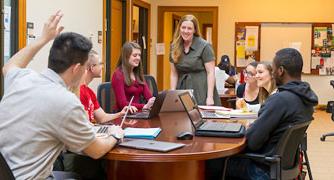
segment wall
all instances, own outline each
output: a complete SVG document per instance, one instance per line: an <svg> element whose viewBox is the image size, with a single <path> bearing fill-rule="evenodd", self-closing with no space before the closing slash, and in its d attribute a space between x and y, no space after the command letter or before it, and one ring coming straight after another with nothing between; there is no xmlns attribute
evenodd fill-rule
<svg viewBox="0 0 334 180"><path fill-rule="evenodd" d="M40 36L44 23L53 12L54 14L57 10L61 10L64 14L60 24L66 28L62 31L71 31L79 33L83 35L92 39L93 47L100 55L102 51L102 45L97 43L97 31L102 31L103 1L101 0L70 0L72 1L64 0L51 1L39 0L26 0L26 14L27 22L34 22L34 33L36 37ZM32 62L28 67L40 72L47 67L48 54L51 44L51 42L43 48L34 58ZM95 91L98 84L102 82L100 78L94 80L90 85ZM78 9L78 4L80 6Z"/></svg>
<svg viewBox="0 0 334 180"><path fill-rule="evenodd" d="M234 57L234 40L235 22L334 22L334 15L332 12L332 7L334 7L334 1L330 0L293 0L295 1L287 0L274 1L262 0L254 0L250 1L246 0L208 0L204 1L200 0L185 0L181 1L177 0L151 0L152 15L151 24L157 24L157 6L189 6L189 4L192 6L218 6L219 10L218 23L218 49L217 55L228 54L232 60ZM319 97L320 104L325 104L330 100L334 99L334 89L329 85L329 81L334 78L333 76L324 76L304 75L302 80L309 82ZM157 26L152 26L152 44L153 50L151 60L156 59L155 52L155 46L157 38ZM156 62L153 61L151 69L156 73Z"/></svg>

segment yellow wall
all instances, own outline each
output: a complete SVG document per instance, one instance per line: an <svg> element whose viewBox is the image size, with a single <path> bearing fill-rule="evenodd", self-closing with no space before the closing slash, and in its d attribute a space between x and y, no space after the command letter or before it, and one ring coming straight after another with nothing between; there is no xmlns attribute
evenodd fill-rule
<svg viewBox="0 0 334 180"><path fill-rule="evenodd" d="M281 0L279 1L267 0L192 0L151 0L152 16L151 20L152 24L152 46L155 47L155 45L157 38L157 6L218 6L219 10L218 23L218 46L217 53L218 57L223 54L228 54L232 60L234 58L234 38L235 22L317 22L334 22L334 15L333 10L334 4L334 0ZM329 84L329 80L333 79L333 76L326 76L304 75L302 80L309 82L318 95L321 104L326 104L328 101L333 99L334 90ZM151 73L156 74L156 62L152 62ZM152 60L156 58L154 48L152 48Z"/></svg>

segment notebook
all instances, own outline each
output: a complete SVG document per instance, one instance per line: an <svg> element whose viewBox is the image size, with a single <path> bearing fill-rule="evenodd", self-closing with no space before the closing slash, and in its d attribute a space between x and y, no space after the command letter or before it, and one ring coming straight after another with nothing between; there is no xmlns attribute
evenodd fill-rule
<svg viewBox="0 0 334 180"><path fill-rule="evenodd" d="M238 123L234 123L212 122L208 122L204 119L202 118L199 110L195 102L188 92L186 92L179 95L180 99L189 118L195 130L195 135L202 136L210 136L231 137L240 137L244 136L245 131L245 127L242 124Z"/></svg>
<svg viewBox="0 0 334 180"><path fill-rule="evenodd" d="M135 139L137 140L133 140L125 141L119 144L121 146L131 148L156 151L162 152L166 152L183 147L186 144L178 143L167 142L161 141L149 140L139 139Z"/></svg>
<svg viewBox="0 0 334 180"><path fill-rule="evenodd" d="M156 138L161 131L161 128L126 128L124 129L125 133L125 137L128 138L137 138L152 139Z"/></svg>
<svg viewBox="0 0 334 180"><path fill-rule="evenodd" d="M179 99L179 97L178 95L185 92L191 92L189 93L193 94L193 89L187 89L185 90L169 90L166 95L165 99L160 112L177 112L184 111L183 105L182 104Z"/></svg>
<svg viewBox="0 0 334 180"><path fill-rule="evenodd" d="M149 119L154 117L158 115L160 111L162 105L166 95L166 91L163 91L159 93L154 102L150 111L143 111L132 114L128 114L127 117L127 118L132 119Z"/></svg>

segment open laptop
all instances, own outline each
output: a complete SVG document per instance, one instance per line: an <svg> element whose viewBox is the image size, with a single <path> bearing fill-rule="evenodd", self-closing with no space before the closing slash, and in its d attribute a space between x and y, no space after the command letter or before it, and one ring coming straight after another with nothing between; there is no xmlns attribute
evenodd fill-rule
<svg viewBox="0 0 334 180"><path fill-rule="evenodd" d="M184 111L184 108L182 104L179 99L179 94L186 92L191 92L189 93L193 94L193 89L187 89L185 90L171 90L167 91L167 93L163 104L160 112L177 112Z"/></svg>
<svg viewBox="0 0 334 180"><path fill-rule="evenodd" d="M161 107L166 96L166 91L163 91L159 93L154 102L152 106L151 110L147 111L143 111L132 114L128 114L127 117L127 118L132 119L149 119L154 117L158 115L160 111Z"/></svg>
<svg viewBox="0 0 334 180"><path fill-rule="evenodd" d="M133 140L125 141L119 144L120 146L138 149L149 150L157 151L162 152L166 152L183 147L186 144L178 143L167 142L151 140L139 139L135 139L137 140Z"/></svg>
<svg viewBox="0 0 334 180"><path fill-rule="evenodd" d="M232 137L241 137L243 136L246 128L239 123L234 123L212 122L208 122L204 119L202 118L199 110L195 102L191 96L188 92L186 92L179 95L180 99L189 118L195 130L195 135L204 136L211 136Z"/></svg>

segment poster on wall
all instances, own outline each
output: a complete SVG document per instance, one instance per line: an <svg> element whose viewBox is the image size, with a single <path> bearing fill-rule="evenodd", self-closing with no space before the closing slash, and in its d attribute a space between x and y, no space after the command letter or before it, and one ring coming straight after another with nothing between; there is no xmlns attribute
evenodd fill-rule
<svg viewBox="0 0 334 180"><path fill-rule="evenodd" d="M314 46L311 52L312 61L311 66L312 69L317 69L319 73L319 75L334 75L334 54L333 31L332 33L333 24L327 27L314 27L314 32L313 36L314 40Z"/></svg>
<svg viewBox="0 0 334 180"><path fill-rule="evenodd" d="M258 37L259 27L257 26L247 26L245 27L246 29L246 34L245 43L245 47L247 51L257 51L258 49Z"/></svg>
<svg viewBox="0 0 334 180"><path fill-rule="evenodd" d="M327 27L315 27L314 30L314 47L323 47L324 45L324 41L326 41L327 37Z"/></svg>

